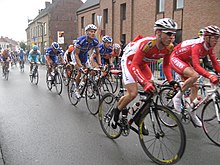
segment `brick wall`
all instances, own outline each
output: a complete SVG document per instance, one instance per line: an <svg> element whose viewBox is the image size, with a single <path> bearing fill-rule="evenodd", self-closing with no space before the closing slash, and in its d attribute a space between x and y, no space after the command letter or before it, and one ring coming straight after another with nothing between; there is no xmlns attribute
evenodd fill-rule
<svg viewBox="0 0 220 165"><path fill-rule="evenodd" d="M172 18L177 22L179 27L182 31L182 40L190 39L197 36L199 29L210 24L214 24L220 27L220 0L184 0L184 8L181 10L174 10L174 0L165 0L165 13L156 14L156 0L100 0L100 5L95 8L94 10L90 9L82 14L78 14L78 28L81 24L80 19L81 15L85 17L85 24L91 23L91 13L97 13L103 15L103 10L107 8L108 10L108 24L105 25L105 30L106 34L112 36L115 42L119 42L121 38L121 34L126 34L126 42L131 41L136 35L141 34L145 36L150 36L154 35L153 26L155 21L161 18L168 17ZM126 2L126 20L122 21L120 19L120 5ZM220 41L215 49L220 57ZM104 26L102 23L102 30Z"/></svg>

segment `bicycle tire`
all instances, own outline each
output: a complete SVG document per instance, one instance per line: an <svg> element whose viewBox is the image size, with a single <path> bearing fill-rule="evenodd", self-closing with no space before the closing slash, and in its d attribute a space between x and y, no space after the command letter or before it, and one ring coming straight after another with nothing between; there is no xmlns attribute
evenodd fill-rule
<svg viewBox="0 0 220 165"><path fill-rule="evenodd" d="M217 119L215 107L214 108L215 104L214 101L211 99L204 105L201 116L203 130L208 138L215 144L218 146L220 146L220 135L219 128L220 130L220 125ZM218 108L218 114L220 115L220 99L216 100L216 104Z"/></svg>
<svg viewBox="0 0 220 165"><path fill-rule="evenodd" d="M102 96L107 93L112 93L113 91L112 83L111 82L108 78L104 77L100 80L99 87L99 88L101 96Z"/></svg>
<svg viewBox="0 0 220 165"><path fill-rule="evenodd" d="M60 73L59 72L55 72L54 81L55 86L57 94L60 95L62 92L62 77Z"/></svg>
<svg viewBox="0 0 220 165"><path fill-rule="evenodd" d="M166 106L172 109L174 108L174 107L171 97L173 96L171 96L173 92L173 88L171 87L163 87L159 92L159 98L161 105Z"/></svg>
<svg viewBox="0 0 220 165"><path fill-rule="evenodd" d="M75 92L76 84L75 79L75 75L73 71L71 74L71 76L69 80L68 79L67 91L69 100L71 104L75 106L79 101L80 100L76 97Z"/></svg>
<svg viewBox="0 0 220 165"><path fill-rule="evenodd" d="M10 79L9 78L9 70L6 70L5 77L6 80Z"/></svg>
<svg viewBox="0 0 220 165"><path fill-rule="evenodd" d="M186 145L186 136L184 128L182 124L175 114L168 108L164 106L158 105L157 104L155 108L151 113L150 111L141 117L140 121L139 130L139 139L142 147L147 156L154 162L158 164L165 165L174 164L178 162L182 157L184 153ZM174 122L176 122L176 127L168 127L161 122L158 116L158 111L163 111L163 112L168 114L173 121ZM142 132L143 127L144 123L148 130L149 134L147 135L143 135ZM154 117L154 124L151 118Z"/></svg>
<svg viewBox="0 0 220 165"><path fill-rule="evenodd" d="M120 79L119 75L113 75L114 79L114 82L112 84L113 91L111 92L116 93L119 87L119 80L120 82L119 77Z"/></svg>
<svg viewBox="0 0 220 165"><path fill-rule="evenodd" d="M120 127L119 126L115 129L114 130L111 126L111 122L113 119L113 115L114 113L113 108L116 107L117 101L116 97L111 93L107 93L101 98L99 106L98 115L99 121L102 129L104 133L105 133L107 137L111 139L115 139L119 137L121 135L122 131Z"/></svg>
<svg viewBox="0 0 220 165"><path fill-rule="evenodd" d="M62 72L63 85L64 84L66 87L68 84L68 78L67 69L63 69Z"/></svg>
<svg viewBox="0 0 220 165"><path fill-rule="evenodd" d="M100 100L100 96L98 87L95 82L89 79L88 79L86 84L85 95L86 102L87 108L92 115L96 115L98 112L99 104Z"/></svg>
<svg viewBox="0 0 220 165"><path fill-rule="evenodd" d="M34 70L33 81L36 86L37 85L39 81L39 73L37 69L35 72Z"/></svg>
<svg viewBox="0 0 220 165"><path fill-rule="evenodd" d="M52 88L52 81L48 80L49 74L49 72L47 70L46 77L46 83L49 90L53 89Z"/></svg>

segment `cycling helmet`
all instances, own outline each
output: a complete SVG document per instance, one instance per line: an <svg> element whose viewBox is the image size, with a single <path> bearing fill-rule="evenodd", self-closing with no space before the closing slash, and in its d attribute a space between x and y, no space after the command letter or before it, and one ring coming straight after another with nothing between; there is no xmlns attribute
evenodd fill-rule
<svg viewBox="0 0 220 165"><path fill-rule="evenodd" d="M73 51L74 50L74 46L73 45L69 45L68 50L69 53Z"/></svg>
<svg viewBox="0 0 220 165"><path fill-rule="evenodd" d="M200 30L198 34L199 37L202 37L204 34L205 29L203 28L201 29Z"/></svg>
<svg viewBox="0 0 220 165"><path fill-rule="evenodd" d="M96 32L97 28L94 24L90 24L85 27L85 31L90 30L95 30Z"/></svg>
<svg viewBox="0 0 220 165"><path fill-rule="evenodd" d="M113 49L120 49L121 47L119 44L115 43L113 45Z"/></svg>
<svg viewBox="0 0 220 165"><path fill-rule="evenodd" d="M207 36L220 36L220 31L219 27L212 25L205 27L204 35Z"/></svg>
<svg viewBox="0 0 220 165"><path fill-rule="evenodd" d="M112 42L112 38L109 36L104 36L103 38L102 36L102 40L105 44L105 42Z"/></svg>
<svg viewBox="0 0 220 165"><path fill-rule="evenodd" d="M36 45L35 44L32 48L34 49L32 50L36 50L34 51L38 50L38 46Z"/></svg>
<svg viewBox="0 0 220 165"><path fill-rule="evenodd" d="M177 30L177 23L173 20L169 18L162 18L164 19L160 19L155 22L154 26L154 30L160 29L161 30L169 31L169 29L172 33L173 32Z"/></svg>
<svg viewBox="0 0 220 165"><path fill-rule="evenodd" d="M59 48L59 44L57 42L53 42L51 45L52 48L57 49Z"/></svg>

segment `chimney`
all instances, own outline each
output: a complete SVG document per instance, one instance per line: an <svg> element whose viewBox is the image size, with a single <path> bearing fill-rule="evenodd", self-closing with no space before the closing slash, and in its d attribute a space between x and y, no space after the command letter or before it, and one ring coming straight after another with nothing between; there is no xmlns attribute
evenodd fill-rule
<svg viewBox="0 0 220 165"><path fill-rule="evenodd" d="M45 8L49 7L50 4L51 3L46 1L45 4Z"/></svg>

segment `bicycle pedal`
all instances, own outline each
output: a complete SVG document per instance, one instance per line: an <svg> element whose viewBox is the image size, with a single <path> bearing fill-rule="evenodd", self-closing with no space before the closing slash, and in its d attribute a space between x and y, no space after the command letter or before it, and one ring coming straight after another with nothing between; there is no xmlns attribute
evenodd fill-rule
<svg viewBox="0 0 220 165"><path fill-rule="evenodd" d="M130 129L122 129L122 135L124 136L128 136L130 133Z"/></svg>

